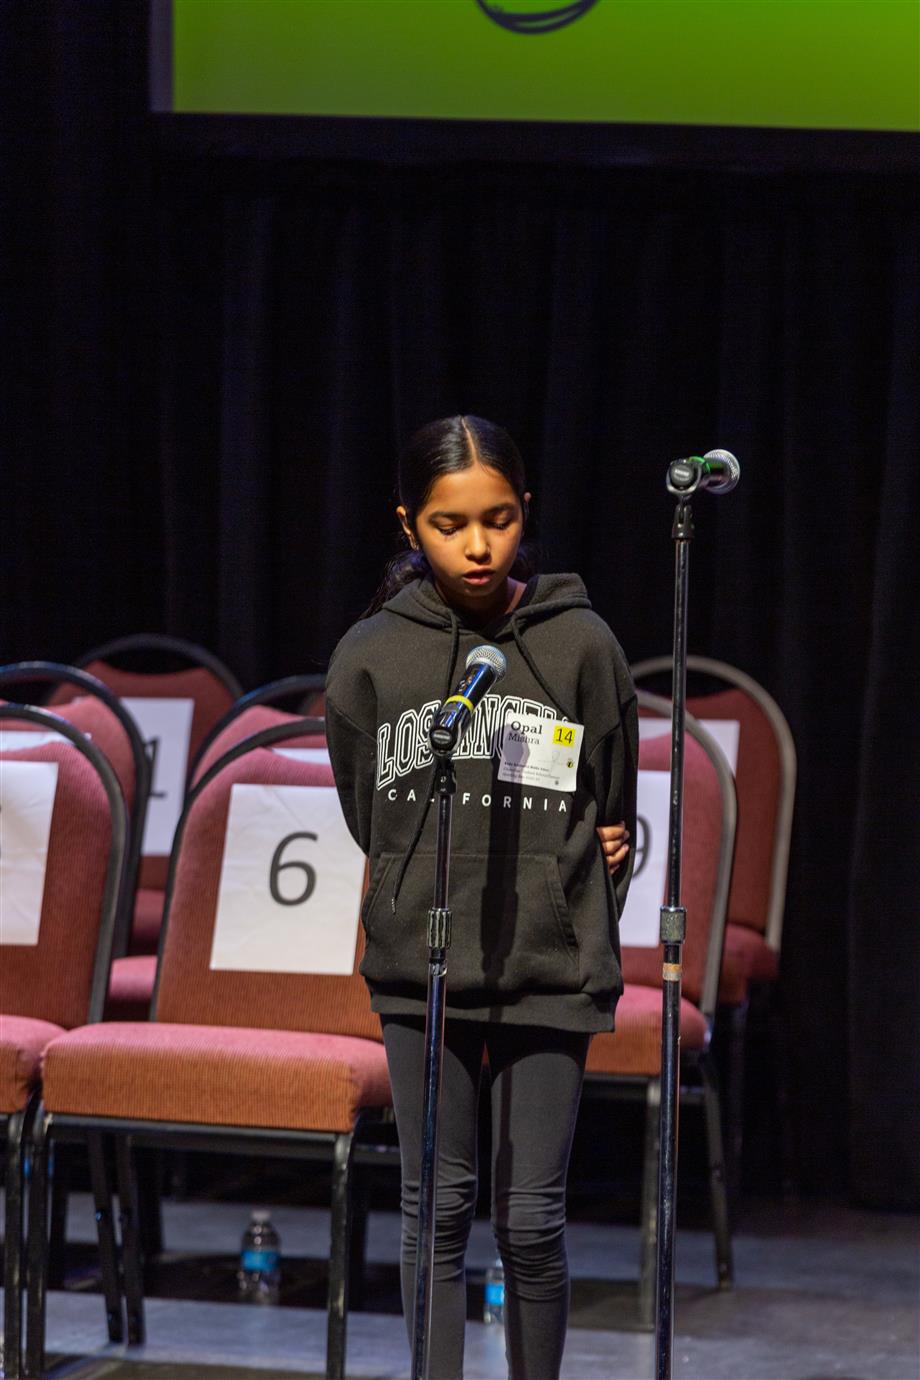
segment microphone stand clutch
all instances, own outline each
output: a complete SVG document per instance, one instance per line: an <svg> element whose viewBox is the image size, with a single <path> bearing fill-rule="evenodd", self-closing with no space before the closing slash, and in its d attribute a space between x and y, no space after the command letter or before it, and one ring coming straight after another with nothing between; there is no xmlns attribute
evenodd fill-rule
<svg viewBox="0 0 920 1380"><path fill-rule="evenodd" d="M663 948L659 1158L657 1225L656 1349L655 1380L671 1380L674 1336L674 1263L678 1142L677 1123L680 1088L680 1013L684 942L686 935L686 909L681 905L684 741L685 737L690 544L695 534L690 499L703 488L715 493L729 492L738 482L741 466L729 451L713 450L703 457L693 457L670 464L665 487L677 500L672 530L675 551L671 763L667 890L667 900L660 910L660 940Z"/></svg>

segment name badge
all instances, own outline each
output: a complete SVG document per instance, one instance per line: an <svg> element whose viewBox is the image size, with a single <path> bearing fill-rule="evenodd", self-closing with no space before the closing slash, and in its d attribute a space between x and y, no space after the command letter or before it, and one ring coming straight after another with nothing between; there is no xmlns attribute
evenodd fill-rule
<svg viewBox="0 0 920 1380"><path fill-rule="evenodd" d="M501 758L497 779L507 782L566 792L575 792L577 771L584 730L582 725L539 716L527 715L507 719L502 729Z"/></svg>

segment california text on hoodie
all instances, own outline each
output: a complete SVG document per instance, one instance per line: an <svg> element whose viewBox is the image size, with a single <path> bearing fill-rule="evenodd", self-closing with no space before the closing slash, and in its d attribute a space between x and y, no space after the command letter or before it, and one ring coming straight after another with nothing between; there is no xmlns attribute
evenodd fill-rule
<svg viewBox="0 0 920 1380"><path fill-rule="evenodd" d="M610 1029L621 986L618 925L632 869L633 851L611 880L595 827L624 820L634 840L638 730L635 693L624 654L606 623L592 611L584 585L575 574L550 574L531 578L518 606L486 627L472 628L440 596L430 577L406 585L374 615L352 626L332 655L326 686L327 736L336 782L348 827L370 862L370 882L362 910L367 943L362 966L375 1012L423 1015L427 988L426 920L433 896L436 810L430 807L434 771L427 734L431 716L453 687L471 649L487 641L502 648L508 671L481 703L455 756L457 791L454 801L449 899L453 920L447 967L447 1016L456 1018L544 1025L586 1033ZM498 778L503 724L529 714L585 725L574 792L508 784Z"/></svg>

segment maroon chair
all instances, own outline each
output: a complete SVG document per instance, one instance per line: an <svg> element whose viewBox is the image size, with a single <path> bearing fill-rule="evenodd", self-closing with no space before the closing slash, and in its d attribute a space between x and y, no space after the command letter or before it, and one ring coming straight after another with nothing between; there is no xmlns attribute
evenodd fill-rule
<svg viewBox="0 0 920 1380"><path fill-rule="evenodd" d="M157 960L155 955L138 954L120 957L113 963L106 1017L113 1020L144 1020L148 1017L155 979ZM194 786L221 757L233 747L269 727L303 723L299 717L263 704L255 704L224 719L221 731L204 746L190 772L190 786ZM298 735L285 742L285 748L325 749L324 720L311 720L312 730Z"/></svg>
<svg viewBox="0 0 920 1380"><path fill-rule="evenodd" d="M104 1015L132 1019L145 1019L149 1010L152 970L146 983L146 994L139 992L133 1001L131 983L136 976L131 970L136 960L123 958L129 943L136 896L145 818L150 785L150 763L137 724L110 688L84 670L54 662L37 661L16 663L0 668L0 693L10 693L10 687L36 694L42 685L50 684L79 697L56 706L56 712L88 736L105 755L115 771L128 810L129 832L125 873L115 931L108 997ZM51 1242L51 1278L56 1284L63 1276L67 1211L71 1167L69 1154L61 1153L55 1163ZM15 727L39 731L38 725L20 723ZM121 963L127 963L129 972L119 973Z"/></svg>
<svg viewBox="0 0 920 1380"><path fill-rule="evenodd" d="M191 771L189 784L192 788L218 759L238 743L265 729L276 725L306 722L303 716L264 704L256 704L245 708L225 721L220 731L205 747ZM312 726L310 730L299 735L284 744L284 748L305 748L324 753L328 763L324 719L311 717L309 721Z"/></svg>
<svg viewBox="0 0 920 1380"><path fill-rule="evenodd" d="M352 1206L352 1170L357 1142L380 1122L391 1123L391 1095L379 1024L358 969L363 950L363 930L358 924L353 966L349 975L228 970L211 966L227 825L234 790L246 786L333 788L332 770L324 763L294 760L272 750L313 731L316 721L297 720L272 727L236 746L210 768L191 791L177 833L170 867L166 917L151 1021L88 1026L51 1041L43 1061L43 1103L33 1127L33 1195L30 1214L30 1291L28 1352L32 1370L41 1372L44 1324L44 1175L49 1140L109 1132L116 1137L129 1341L141 1341L144 1331L135 1185L128 1146L160 1145L269 1155L334 1157L327 1376L342 1380L344 1364ZM319 838L314 857L324 856Z"/></svg>
<svg viewBox="0 0 920 1380"><path fill-rule="evenodd" d="M62 717L32 706L0 705L0 729L27 726L60 736L51 741L0 752L9 785L11 764L54 765L56 773L36 942L2 943L0 970L0 1116L6 1135L6 1228L4 1248L4 1352L6 1377L21 1375L21 1337L23 1144L38 1107L41 1056L49 1041L71 1028L101 1020L125 867L128 829L127 810L113 769L100 749ZM109 1231L111 1216L100 1173L101 1147L97 1137L92 1144L91 1166L102 1237ZM110 1299L118 1288L113 1276L114 1254L103 1257L104 1286ZM9 828L8 811L17 812L17 803L6 800L3 823Z"/></svg>
<svg viewBox="0 0 920 1380"><path fill-rule="evenodd" d="M200 744L189 765L187 785L189 789L203 772L203 759L207 753L207 766L217 758L211 748L219 738L224 750L243 737L238 726L228 734L231 725L249 710L257 706L269 706L274 709L283 709L300 717L323 717L325 675L312 673L285 677L268 683L242 696L211 729ZM271 722L248 719L254 725L249 732L254 732Z"/></svg>
<svg viewBox="0 0 920 1380"><path fill-rule="evenodd" d="M689 714L685 742L682 902L687 912L687 936L683 948L682 996L680 1010L680 1101L703 1108L710 1172L709 1183L719 1287L731 1287L732 1253L717 1075L711 1052L735 830L736 807L731 775L718 746ZM642 1241L639 1280L639 1315L644 1327L653 1326L657 1222L657 1191L662 1022L661 944L639 947L624 941L621 954L625 990L617 1006L615 1031L594 1036L588 1051L585 1087L586 1097L643 1098L647 1112L642 1194ZM670 734L640 739L639 772L670 772ZM670 714L669 702L639 691L640 713ZM642 825L642 783L640 777L639 814ZM636 895L627 896L625 917ZM650 919L657 934L657 909Z"/></svg>
<svg viewBox="0 0 920 1380"><path fill-rule="evenodd" d="M756 1004L770 1033L777 1073L785 1172L790 1175L790 1134L785 1115L785 1039L778 992L781 950L796 779L796 752L789 725L775 700L751 676L723 662L692 654L688 659L689 710L700 720L731 720L739 725L736 779L738 826L718 1002L724 1009L720 1024L725 1035L726 1103L733 1190L740 1185L746 1055L751 1007ZM637 682L651 682L671 672L671 658L662 657L641 663L632 670Z"/></svg>
<svg viewBox="0 0 920 1380"><path fill-rule="evenodd" d="M141 848L150 782L150 764L136 723L113 692L95 677L81 669L54 662L34 661L12 663L0 668L0 694L8 694L11 687L30 688L49 683L66 689L64 693L75 693L79 697L57 705L55 712L81 730L105 755L115 772L128 810L129 834L125 876L115 934L113 952L119 956L127 951L139 872ZM40 732L37 725L23 723L18 727Z"/></svg>
<svg viewBox="0 0 920 1380"><path fill-rule="evenodd" d="M113 640L82 655L75 663L97 677L121 699L167 699L192 701L192 714L185 770L206 735L243 692L236 678L218 658L198 645L181 639L155 634L139 634ZM152 852L142 842L142 855L129 952L155 954L162 920L169 851ZM160 746L155 737L146 744L153 760L153 794L157 791L156 757ZM72 697L71 692L61 689L49 701L56 705Z"/></svg>

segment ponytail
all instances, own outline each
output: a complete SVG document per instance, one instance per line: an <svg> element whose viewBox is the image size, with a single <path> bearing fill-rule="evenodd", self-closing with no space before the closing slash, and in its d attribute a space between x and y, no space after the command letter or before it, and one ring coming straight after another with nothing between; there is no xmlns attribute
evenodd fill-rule
<svg viewBox="0 0 920 1380"><path fill-rule="evenodd" d="M421 550L411 549L399 553L388 562L385 568L383 578L368 607L360 617L364 619L369 618L378 612L387 601L413 580L420 580L430 573L430 565Z"/></svg>

